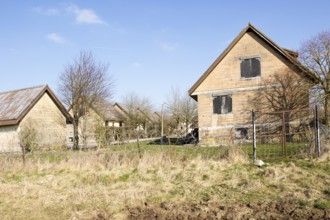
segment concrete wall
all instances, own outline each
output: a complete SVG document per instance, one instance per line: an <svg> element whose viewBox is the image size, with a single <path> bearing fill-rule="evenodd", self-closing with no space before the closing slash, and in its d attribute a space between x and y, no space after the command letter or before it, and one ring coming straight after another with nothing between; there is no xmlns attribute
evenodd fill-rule
<svg viewBox="0 0 330 220"><path fill-rule="evenodd" d="M251 119L251 111L253 108L249 102L250 97L260 88L264 81L270 77L275 73L281 73L285 69L290 68L290 64L277 52L264 42L252 32L249 32L244 35L207 77L196 89L193 95L198 95L198 114L200 133L200 140L202 144L204 140L213 139L204 142L217 142L212 140L220 135L229 136L233 134L235 128L240 127L246 127L243 125L250 123ZM260 58L260 63L261 75L253 78L242 78L241 75L240 65L241 59L256 57ZM213 114L213 97L219 95L232 95L232 112L227 114Z"/></svg>

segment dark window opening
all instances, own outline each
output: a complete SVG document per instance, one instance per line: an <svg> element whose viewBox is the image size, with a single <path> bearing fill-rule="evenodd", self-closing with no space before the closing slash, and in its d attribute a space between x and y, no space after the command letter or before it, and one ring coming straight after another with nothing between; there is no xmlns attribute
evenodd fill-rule
<svg viewBox="0 0 330 220"><path fill-rule="evenodd" d="M247 140L248 138L248 128L236 128L235 131L236 129L236 133L235 137L236 139L240 139Z"/></svg>
<svg viewBox="0 0 330 220"><path fill-rule="evenodd" d="M241 65L240 63L241 71L241 77L246 78L248 78L260 76L260 59L258 58L248 58L250 59L245 59L241 60Z"/></svg>
<svg viewBox="0 0 330 220"><path fill-rule="evenodd" d="M231 113L232 111L232 97L229 95L223 95L219 96L215 96L213 99L213 113L216 114L224 114Z"/></svg>

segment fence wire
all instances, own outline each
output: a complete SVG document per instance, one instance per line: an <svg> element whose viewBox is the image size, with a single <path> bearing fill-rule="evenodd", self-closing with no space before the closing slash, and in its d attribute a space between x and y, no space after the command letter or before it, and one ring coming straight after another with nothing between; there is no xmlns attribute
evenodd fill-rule
<svg viewBox="0 0 330 220"><path fill-rule="evenodd" d="M314 155L317 153L317 118L314 110L309 108L310 109L304 109L275 112L256 112L254 117L255 131L254 130L255 138L254 142L256 149L254 158L267 159L287 157Z"/></svg>

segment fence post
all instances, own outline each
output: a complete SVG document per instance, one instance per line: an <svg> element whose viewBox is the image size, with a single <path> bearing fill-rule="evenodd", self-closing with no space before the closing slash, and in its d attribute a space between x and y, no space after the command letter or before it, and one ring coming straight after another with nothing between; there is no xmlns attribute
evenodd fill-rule
<svg viewBox="0 0 330 220"><path fill-rule="evenodd" d="M253 133L253 160L255 163L256 159L256 152L257 154L256 149L256 131L255 116L255 112L256 111L252 110L252 117Z"/></svg>
<svg viewBox="0 0 330 220"><path fill-rule="evenodd" d="M321 153L320 144L320 134L319 123L318 112L318 108L316 104L314 108L315 120L315 133L316 147L317 155L319 158Z"/></svg>
<svg viewBox="0 0 330 220"><path fill-rule="evenodd" d="M283 156L287 157L287 153L286 140L286 123L285 116L286 112L284 111L282 111L282 156Z"/></svg>

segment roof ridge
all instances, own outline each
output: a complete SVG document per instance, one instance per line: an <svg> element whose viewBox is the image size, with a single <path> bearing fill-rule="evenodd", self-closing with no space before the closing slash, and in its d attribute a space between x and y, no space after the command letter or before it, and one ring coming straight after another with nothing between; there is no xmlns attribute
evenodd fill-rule
<svg viewBox="0 0 330 220"><path fill-rule="evenodd" d="M0 94L3 94L15 92L27 90L38 88L44 88L48 86L49 85L46 84L42 85L35 86L24 88L18 89L7 91L0 92Z"/></svg>
<svg viewBox="0 0 330 220"><path fill-rule="evenodd" d="M281 55L291 63L298 68L303 71L308 78L315 81L313 78L313 76L309 73L307 69L303 68L297 59L291 56L287 50L277 44L271 39L266 35L254 26L249 22L245 28L236 36L226 48L216 59L208 68L198 79L188 91L188 94L196 100L196 96L193 95L193 93L198 87L213 70L230 51L240 40L243 36L245 34L249 32L250 29L253 32L262 40L267 44L272 47L275 51Z"/></svg>

